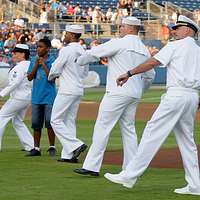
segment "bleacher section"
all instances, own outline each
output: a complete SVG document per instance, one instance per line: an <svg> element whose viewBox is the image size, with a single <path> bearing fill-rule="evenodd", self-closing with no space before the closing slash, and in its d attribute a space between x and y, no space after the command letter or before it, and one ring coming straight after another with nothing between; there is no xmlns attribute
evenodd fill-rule
<svg viewBox="0 0 200 200"><path fill-rule="evenodd" d="M133 12L133 15L131 16L134 16L138 18L138 19L145 20L149 20L147 19L153 20L157 19L157 17L152 15L153 14L148 13L145 11L139 9L135 9Z"/></svg>
<svg viewBox="0 0 200 200"><path fill-rule="evenodd" d="M176 5L191 11L195 11L193 10L198 9L200 8L200 0L168 0L168 2L170 2ZM155 0L155 4L156 3L160 5L164 5L166 1L160 0Z"/></svg>
<svg viewBox="0 0 200 200"><path fill-rule="evenodd" d="M96 6L100 6L102 11L105 12L106 12L109 7L110 7L114 10L115 10L117 6L118 0L91 0L89 1L85 0L71 0L69 3L73 5L77 5L75 4L79 3L83 9L87 9L88 7L92 7L94 8Z"/></svg>
<svg viewBox="0 0 200 200"><path fill-rule="evenodd" d="M91 1L83 0L71 0L70 3L70 4L75 5L78 3L81 5L81 8L86 9L90 7L94 8L95 6L99 6L101 8L102 12L106 13L106 12L110 6L113 9L111 10L116 10L117 6L118 0L89 0ZM138 9L134 9L133 13L133 17L134 16L138 18L143 20L147 20L148 18L152 19L156 19L156 17L150 14L149 16L148 13L142 10Z"/></svg>
<svg viewBox="0 0 200 200"><path fill-rule="evenodd" d="M112 8L113 11L115 11L117 7L117 4L119 0L89 0L91 1L85 0L70 0L68 3L71 5L75 6L76 4L80 4L81 8L84 9L88 9L90 7L94 8L95 6L99 6L104 14L107 12L108 8ZM156 17L152 15L147 13L146 11L139 9L134 9L133 13L133 17L134 16L138 18L143 20L152 19L157 19ZM67 2L68 1L63 1L64 6Z"/></svg>

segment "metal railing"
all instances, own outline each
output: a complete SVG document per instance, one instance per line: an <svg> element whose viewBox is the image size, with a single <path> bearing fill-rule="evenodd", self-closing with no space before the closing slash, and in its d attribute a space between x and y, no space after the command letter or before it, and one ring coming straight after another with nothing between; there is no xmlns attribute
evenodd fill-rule
<svg viewBox="0 0 200 200"><path fill-rule="evenodd" d="M33 21L38 22L39 17L40 13L40 9L38 5L33 3L33 2L26 0L18 0L18 2L16 3L13 2L8 0L0 0L0 5L2 10L1 11L1 18L7 20L12 21L12 20L16 15L20 13L22 16L29 19L29 21Z"/></svg>
<svg viewBox="0 0 200 200"><path fill-rule="evenodd" d="M18 0L18 8L22 10L22 11L26 13L32 17L38 18L39 20L40 12L40 6L39 8L38 4L36 4L33 2L29 0L30 1L26 0Z"/></svg>
<svg viewBox="0 0 200 200"><path fill-rule="evenodd" d="M118 24L104 23L99 24L85 23L79 23L81 22L75 24L81 24L84 28L84 32L83 37L88 38L107 38L118 37L119 35L119 29L120 25ZM31 30L37 29L41 29L45 28L47 31L49 36L53 38L59 38L64 30L65 30L65 26L68 24L72 24L74 22L52 22L47 24L29 23L27 26L28 29L33 29ZM161 39L160 33L161 35L160 26L161 28L160 20L146 20L142 23L145 25L141 27L140 33L139 33L142 38L155 39Z"/></svg>
<svg viewBox="0 0 200 200"><path fill-rule="evenodd" d="M150 0L148 0L147 2L146 9L147 7L147 12L149 15L149 17L151 13L152 14L158 17L162 17L162 16L164 12L164 8L161 6L160 6L154 2Z"/></svg>
<svg viewBox="0 0 200 200"><path fill-rule="evenodd" d="M176 12L177 11L181 14L188 15L189 16L193 16L193 12L190 11L185 8L183 8L174 4L170 2L165 1L167 2L165 2L165 7L166 11L171 12L169 11L175 11ZM170 14L172 13L168 13Z"/></svg>

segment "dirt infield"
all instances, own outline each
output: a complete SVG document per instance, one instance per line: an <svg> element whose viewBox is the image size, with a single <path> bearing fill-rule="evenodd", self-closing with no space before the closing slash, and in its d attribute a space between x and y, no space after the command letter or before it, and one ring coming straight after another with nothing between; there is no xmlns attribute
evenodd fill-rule
<svg viewBox="0 0 200 200"><path fill-rule="evenodd" d="M78 113L78 119L85 120L95 120L97 116L99 105L99 103L93 102L81 102ZM144 103L140 103L137 109L136 118L138 120L142 120L146 121L150 119L153 113L156 109L158 105L156 104ZM31 108L29 108L27 113L26 115L26 119L31 119ZM197 122L200 122L200 112L197 113L197 119L196 117ZM0 106L2 105L1 103Z"/></svg>
<svg viewBox="0 0 200 200"><path fill-rule="evenodd" d="M89 120L96 119L98 111L99 105L99 103L93 102L81 102L81 103L78 114L78 119L87 119ZM150 119L153 113L156 109L158 105L159 104L141 103L140 103L137 109L136 118L138 120L142 120L146 121ZM196 119L198 123L199 121L200 123L200 111L198 111Z"/></svg>
<svg viewBox="0 0 200 200"><path fill-rule="evenodd" d="M93 102L81 102L78 113L78 119L85 120L94 120L98 117L97 116L99 105L99 103ZM150 119L153 113L157 107L157 105L155 104L146 104L140 103L142 104L139 104L136 115L136 119L139 120L145 120L145 121ZM26 119L30 119L31 117L31 108L29 108L27 113L26 115Z"/></svg>
<svg viewBox="0 0 200 200"><path fill-rule="evenodd" d="M181 156L179 151L178 148L173 148L169 149L161 149L156 155L150 164L150 167L155 168L183 168ZM104 158L104 164L111 164L122 165L122 159L123 157L122 152L116 151L114 152L106 152ZM198 146L198 152L200 152L200 146ZM200 153L199 155L199 165L200 163Z"/></svg>
<svg viewBox="0 0 200 200"><path fill-rule="evenodd" d="M78 116L79 119L96 119L98 111L99 105L99 103L93 102L82 102L79 109ZM155 104L144 104L140 103L138 107L136 117L137 120L149 120L151 118L152 114L155 110L157 107L157 105Z"/></svg>

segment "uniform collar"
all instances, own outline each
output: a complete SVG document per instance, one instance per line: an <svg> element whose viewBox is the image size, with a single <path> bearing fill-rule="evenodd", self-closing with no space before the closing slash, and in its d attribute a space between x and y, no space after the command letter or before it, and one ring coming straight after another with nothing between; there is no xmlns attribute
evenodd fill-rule
<svg viewBox="0 0 200 200"><path fill-rule="evenodd" d="M17 65L19 64L22 65L20 64L24 64L30 61L26 60L24 60L19 62L18 61Z"/></svg>
<svg viewBox="0 0 200 200"><path fill-rule="evenodd" d="M20 66L20 68L25 64L30 61L26 60L22 60L24 61L21 61L17 63L16 64L16 65L11 66L9 72L14 68L19 68Z"/></svg>
<svg viewBox="0 0 200 200"><path fill-rule="evenodd" d="M142 55L149 57L149 52L145 46L142 42L138 35L135 35L129 34L123 37L124 38L128 41L125 41L128 43L128 47L125 48L128 50L134 51Z"/></svg>
<svg viewBox="0 0 200 200"><path fill-rule="evenodd" d="M128 34L129 35L125 35L124 38L132 38L133 37L138 38L140 36L136 35Z"/></svg>
<svg viewBox="0 0 200 200"><path fill-rule="evenodd" d="M187 38L194 41L195 39L192 37L188 36Z"/></svg>
<svg viewBox="0 0 200 200"><path fill-rule="evenodd" d="M67 45L69 46L75 46L79 45L79 42L72 42Z"/></svg>
<svg viewBox="0 0 200 200"><path fill-rule="evenodd" d="M192 37L188 36L188 37L183 38L183 40L187 40L194 41L196 40Z"/></svg>

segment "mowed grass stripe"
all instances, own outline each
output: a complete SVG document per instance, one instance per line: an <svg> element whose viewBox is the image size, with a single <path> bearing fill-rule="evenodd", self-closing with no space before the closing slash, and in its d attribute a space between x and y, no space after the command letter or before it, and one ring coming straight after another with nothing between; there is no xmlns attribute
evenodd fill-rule
<svg viewBox="0 0 200 200"><path fill-rule="evenodd" d="M85 142L85 143L90 145L92 141L93 127L94 129L95 120L78 120L77 123L77 137L78 137ZM13 128L11 123L9 123L5 132L3 140L3 151L8 151L16 148L16 149L20 150L21 148L19 141ZM119 125L120 124L117 124L112 131L110 139L108 143L107 150L109 151L122 149L121 136ZM172 132L162 147L163 148L170 148L175 147L177 146L173 132ZM141 137L146 124L146 121L136 121L135 126L136 124L136 130L138 137L138 141L139 141ZM41 141L41 147L45 152L48 148L48 143L46 130L44 128ZM200 144L200 126L197 122L195 125L195 138L197 143ZM31 122L28 120L24 123L26 123L30 131L32 132L31 126ZM57 145L60 149L60 145L57 140Z"/></svg>
<svg viewBox="0 0 200 200"><path fill-rule="evenodd" d="M143 95L141 101L143 103L154 103L158 104L160 102L160 98L163 93L165 93L165 89L155 89L154 88L147 90ZM100 102L105 92L105 88L90 88L85 90L85 94L82 99L83 101L87 101Z"/></svg>

